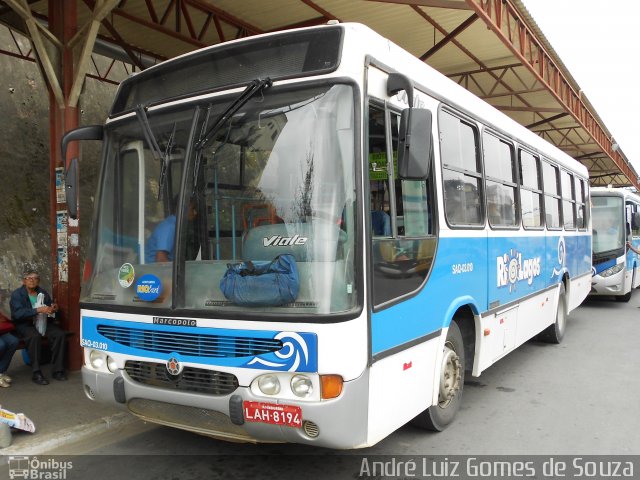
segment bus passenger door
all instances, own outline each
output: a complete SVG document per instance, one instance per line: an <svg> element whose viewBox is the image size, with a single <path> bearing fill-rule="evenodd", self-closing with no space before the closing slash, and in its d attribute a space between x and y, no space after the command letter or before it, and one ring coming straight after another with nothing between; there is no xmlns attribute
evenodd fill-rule
<svg viewBox="0 0 640 480"><path fill-rule="evenodd" d="M373 309L370 326L371 353L375 360L370 370L368 443L372 444L403 424L431 405L434 391L434 367L441 344L436 334L429 340L410 345L417 340L441 329L442 320L432 309L424 284L433 266L437 240L434 221L435 206L433 180L413 180L401 179L398 174L397 158L400 112L409 106L400 94L389 98L387 94L387 74L370 66L367 85L370 100L365 117L368 121L365 170L369 198L365 198L366 240L369 249L371 270L369 283ZM421 95L421 99L427 106L436 104L433 100Z"/></svg>
<svg viewBox="0 0 640 480"><path fill-rule="evenodd" d="M637 250L640 246L640 212L637 204L631 203L627 203L626 208L626 227L627 239ZM627 249L627 260L630 264L632 275L632 280L631 289L637 288L640 284L640 260L639 256L629 249Z"/></svg>

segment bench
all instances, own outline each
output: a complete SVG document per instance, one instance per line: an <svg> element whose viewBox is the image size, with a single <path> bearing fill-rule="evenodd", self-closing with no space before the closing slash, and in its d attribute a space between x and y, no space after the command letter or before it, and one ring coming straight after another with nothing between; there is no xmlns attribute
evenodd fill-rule
<svg viewBox="0 0 640 480"><path fill-rule="evenodd" d="M23 338L19 337L14 329L3 333L11 333L18 338L19 342L16 351L21 351L22 356L23 360L26 365L30 365L30 359L26 347L26 343ZM9 318L0 311L0 323L7 322L11 322ZM48 344L48 337L44 336L42 340L42 346L47 348ZM65 333L67 338L74 333L66 331Z"/></svg>
<svg viewBox="0 0 640 480"><path fill-rule="evenodd" d="M31 363L26 346L26 342L20 337L15 336L19 339L19 343L16 351L21 351L21 353L23 360L26 365L30 365ZM42 339L41 347L48 347L48 337L44 336ZM72 332L65 331L66 340L67 339L74 334ZM49 363L47 359L47 361L41 363Z"/></svg>

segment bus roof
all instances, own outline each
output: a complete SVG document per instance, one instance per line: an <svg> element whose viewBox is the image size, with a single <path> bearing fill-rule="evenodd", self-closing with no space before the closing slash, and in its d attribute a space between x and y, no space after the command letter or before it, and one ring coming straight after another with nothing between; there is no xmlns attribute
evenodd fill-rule
<svg viewBox="0 0 640 480"><path fill-rule="evenodd" d="M628 189L624 187L618 187L614 188L608 187L592 187L591 190L591 196L616 196L624 198L625 200L629 199L634 201L640 204L640 196L635 192Z"/></svg>
<svg viewBox="0 0 640 480"><path fill-rule="evenodd" d="M247 53L252 49L242 47L269 43L275 39L298 38L309 42L319 31L332 32L344 32L344 42L341 49L339 43L328 46L326 39L319 43L323 48L310 48L314 54L324 55L323 60L329 67L303 70L298 73L288 74L288 78L299 76L329 74L355 76L364 70L365 58L372 58L390 69L405 74L413 80L417 89L467 114L507 136L513 138L563 167L588 178L588 172L585 166L461 86L367 26L356 23L331 24L263 34L222 43L184 54L149 68L123 81L119 87L110 117L114 117L131 111L138 100L144 104L170 100L180 96L179 88L174 95L167 94L166 83L160 88L156 88L162 97L149 97L149 91L154 91L147 84L152 84L154 79L160 79L165 82L186 82L181 96L197 93L201 84L195 87L185 66L200 64L220 53L240 49ZM237 87L241 77L232 75L227 84L217 69L216 75L210 74L208 86L210 91L213 85L216 89ZM331 64L333 54L337 60L335 64ZM287 49L287 42L282 40L282 46ZM220 82L214 86L214 78Z"/></svg>

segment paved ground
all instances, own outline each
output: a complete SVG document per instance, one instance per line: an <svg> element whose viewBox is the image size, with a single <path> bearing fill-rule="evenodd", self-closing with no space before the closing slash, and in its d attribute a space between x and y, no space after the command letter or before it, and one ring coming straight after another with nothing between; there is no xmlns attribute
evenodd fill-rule
<svg viewBox="0 0 640 480"><path fill-rule="evenodd" d="M14 357L8 372L13 378L13 385L9 388L0 388L0 406L15 413L22 412L33 421L37 430L33 434L14 429L12 446L0 450L3 455L37 455L89 436L98 434L108 429L123 425L133 419L131 415L115 408L89 401L83 392L80 372L70 372L68 381L62 382L51 379L48 366L43 367L43 371L50 381L48 386L35 385L31 380L31 368L24 364L19 351Z"/></svg>

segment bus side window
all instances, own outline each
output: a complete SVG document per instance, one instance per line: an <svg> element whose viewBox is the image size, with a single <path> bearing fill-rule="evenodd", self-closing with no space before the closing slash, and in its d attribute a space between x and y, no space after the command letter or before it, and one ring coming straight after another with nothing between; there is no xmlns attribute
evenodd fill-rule
<svg viewBox="0 0 640 480"><path fill-rule="evenodd" d="M440 139L445 199L445 215L449 225L481 226L484 222L482 207L482 173L479 153L478 132L476 126L464 121L445 111L441 110L439 118L440 130Z"/></svg>
<svg viewBox="0 0 640 480"><path fill-rule="evenodd" d="M558 168L545 161L543 162L543 178L545 198L545 208L547 228L550 229L561 229L562 227L560 214L561 210L561 199L559 189L559 175Z"/></svg>
<svg viewBox="0 0 640 480"><path fill-rule="evenodd" d="M542 228L543 224L542 213L543 196L542 189L540 160L535 156L523 150L519 150L520 193L521 209L521 213L524 229Z"/></svg>
<svg viewBox="0 0 640 480"><path fill-rule="evenodd" d="M576 196L574 190L573 174L572 175L562 169L560 173L561 179L562 197L564 228L567 229L576 229L575 210L575 200Z"/></svg>
<svg viewBox="0 0 640 480"><path fill-rule="evenodd" d="M576 197L576 227L581 230L584 230L586 227L586 200L585 191L584 180L577 178L579 177L574 176L574 186Z"/></svg>
<svg viewBox="0 0 640 480"><path fill-rule="evenodd" d="M487 208L489 223L491 227L516 227L519 222L517 215L517 185L514 152L512 145L492 134L483 132L483 152L486 178Z"/></svg>

